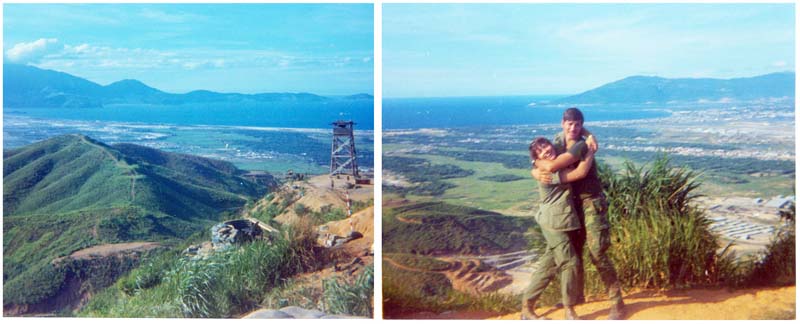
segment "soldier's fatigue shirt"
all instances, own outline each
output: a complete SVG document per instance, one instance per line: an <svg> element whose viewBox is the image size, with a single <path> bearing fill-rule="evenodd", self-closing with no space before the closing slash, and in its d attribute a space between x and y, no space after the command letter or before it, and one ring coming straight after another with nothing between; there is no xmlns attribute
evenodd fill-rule
<svg viewBox="0 0 800 324"><path fill-rule="evenodd" d="M561 232L566 231L576 230L581 228L581 224L574 206L574 198L572 194L572 186L569 184L561 184L560 181L559 173L552 173L552 184L547 184L539 183L540 196L541 203L539 211L535 217L538 224L544 229Z"/></svg>
<svg viewBox="0 0 800 324"><path fill-rule="evenodd" d="M602 182L600 180L598 175L596 161L593 160L590 170L584 178L577 181L573 182L573 189L575 194L582 199L600 196L603 192ZM562 133L560 133L555 136L553 143L558 154L568 152L582 160L589 150L584 138L579 139L567 152L565 140Z"/></svg>
<svg viewBox="0 0 800 324"><path fill-rule="evenodd" d="M574 193L578 200L577 207L583 209L583 214L586 228L596 230L607 229L609 226L606 216L608 205L603 192L603 186L598 174L596 161L593 160L590 169L584 178L572 183ZM568 152L582 160L589 150L584 138L581 138L567 150L563 133L559 133L554 137L553 144L558 154Z"/></svg>

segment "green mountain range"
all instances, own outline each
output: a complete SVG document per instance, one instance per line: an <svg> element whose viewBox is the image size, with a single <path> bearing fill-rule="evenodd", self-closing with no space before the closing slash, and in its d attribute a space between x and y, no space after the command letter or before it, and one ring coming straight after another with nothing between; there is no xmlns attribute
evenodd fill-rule
<svg viewBox="0 0 800 324"><path fill-rule="evenodd" d="M631 76L587 91L576 95L556 100L555 103L566 104L655 103L713 101L744 101L774 98L782 98L793 99L795 94L795 72L782 72L744 78L721 79L705 78L665 78L653 76Z"/></svg>
<svg viewBox="0 0 800 324"><path fill-rule="evenodd" d="M3 107L8 108L30 107L69 108L94 108L117 104L156 105L178 106L183 105L218 103L234 106L257 104L263 105L278 102L299 102L306 103L345 100L373 100L372 95L362 94L340 97L327 97L309 93L259 93L255 94L221 93L204 90L197 90L182 94L170 93L151 87L137 80L128 79L115 82L104 86L80 77L58 71L42 69L29 65L3 64Z"/></svg>
<svg viewBox="0 0 800 324"><path fill-rule="evenodd" d="M82 135L64 135L16 149L4 151L3 186L4 304L34 304L55 296L63 283L63 269L54 268L52 261L78 250L101 244L140 241L175 243L209 227L221 219L223 213L236 211L248 201L264 194L271 183L254 183L242 177L244 172L229 163L189 155L170 153L131 144L107 145Z"/></svg>
<svg viewBox="0 0 800 324"><path fill-rule="evenodd" d="M535 224L531 218L507 216L494 212L439 202L407 202L397 205L383 207L383 229L382 240L384 253L398 253L428 255L481 255L511 252L529 247L529 239L525 234Z"/></svg>

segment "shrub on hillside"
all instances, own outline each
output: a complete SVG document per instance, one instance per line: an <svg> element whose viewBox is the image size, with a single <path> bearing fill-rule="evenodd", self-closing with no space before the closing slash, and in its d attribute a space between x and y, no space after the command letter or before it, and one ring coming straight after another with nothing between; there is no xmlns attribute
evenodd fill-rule
<svg viewBox="0 0 800 324"><path fill-rule="evenodd" d="M66 270L55 267L46 261L43 261L30 267L34 270L25 272L21 275L13 278L4 282L4 305L13 304L34 304L55 296L61 287L66 277Z"/></svg>
<svg viewBox="0 0 800 324"><path fill-rule="evenodd" d="M333 208L332 205L326 205L322 206L318 212L312 211L310 217L316 225L323 224L331 221L335 221L344 219L347 217L346 213L343 209L339 208Z"/></svg>
<svg viewBox="0 0 800 324"><path fill-rule="evenodd" d="M265 295L283 279L295 274L306 266L298 257L301 250L305 249L306 240L289 240L291 236L275 238L271 241L259 240L236 249L231 249L213 254L206 259L194 260L179 256L174 259L165 261L153 260L151 265L133 272L114 288L104 291L91 301L78 315L83 316L110 317L229 317L254 309ZM140 278L143 284L137 284ZM132 290L132 294L125 293Z"/></svg>
<svg viewBox="0 0 800 324"><path fill-rule="evenodd" d="M781 218L785 221L784 225L777 233L775 237L766 250L760 257L753 268L748 280L750 284L761 285L794 285L796 281L796 260L795 218L796 208L794 204L781 212Z"/></svg>
<svg viewBox="0 0 800 324"><path fill-rule="evenodd" d="M334 314L357 315L372 318L373 310L372 299L373 301L374 273L374 268L372 264L369 264L353 283L343 282L336 278L327 279L323 282L324 292L324 299L327 312Z"/></svg>
<svg viewBox="0 0 800 324"><path fill-rule="evenodd" d="M306 215L306 214L310 212L309 208L307 208L304 204L298 203L296 204L295 204L293 209L296 215L301 216L301 217Z"/></svg>
<svg viewBox="0 0 800 324"><path fill-rule="evenodd" d="M651 163L638 168L626 161L624 170L618 174L613 173L607 168L601 168L601 175L609 202L608 218L611 225L612 244L611 253L621 282L627 287L671 287L698 284L716 284L733 274L728 272L734 269L731 265L732 259L716 254L719 247L715 237L708 228L709 222L691 202L697 197L696 190L701 184L696 181L697 173L683 168L673 168L665 155Z"/></svg>

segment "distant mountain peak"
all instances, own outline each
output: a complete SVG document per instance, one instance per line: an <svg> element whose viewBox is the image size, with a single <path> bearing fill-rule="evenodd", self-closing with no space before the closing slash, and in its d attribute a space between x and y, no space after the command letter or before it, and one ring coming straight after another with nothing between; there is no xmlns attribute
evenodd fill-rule
<svg viewBox="0 0 800 324"><path fill-rule="evenodd" d="M357 93L359 94L349 95L351 96L346 96L345 99L352 100L359 100L363 99L370 100L368 99L373 99L375 98L371 95L366 93Z"/></svg>
<svg viewBox="0 0 800 324"><path fill-rule="evenodd" d="M119 86L138 87L142 87L151 88L142 82L138 80L132 79L122 79L124 80L117 81L110 84L105 87L115 86Z"/></svg>
<svg viewBox="0 0 800 324"><path fill-rule="evenodd" d="M105 90L110 91L123 91L131 93L161 93L162 91L149 86L142 82L138 80L132 79L124 79L110 84L104 87Z"/></svg>
<svg viewBox="0 0 800 324"><path fill-rule="evenodd" d="M332 99L307 92L259 93L255 94L221 93L205 90L197 90L182 94L167 93L134 79L125 79L103 86L66 73L42 69L30 65L4 64L3 84L4 100L3 105L7 108L42 107L101 107L110 104L185 105L199 103L223 103L230 106L242 104L257 104L261 102L289 101L294 102L319 102ZM372 95L362 94L347 97L353 99L371 99Z"/></svg>
<svg viewBox="0 0 800 324"><path fill-rule="evenodd" d="M778 72L752 77L724 79L704 78L666 78L655 76L645 76L639 75L627 77L584 92L576 95L556 100L555 103L570 104L625 104L687 102L730 100L739 100L744 101L771 98L794 98L794 92L795 72Z"/></svg>

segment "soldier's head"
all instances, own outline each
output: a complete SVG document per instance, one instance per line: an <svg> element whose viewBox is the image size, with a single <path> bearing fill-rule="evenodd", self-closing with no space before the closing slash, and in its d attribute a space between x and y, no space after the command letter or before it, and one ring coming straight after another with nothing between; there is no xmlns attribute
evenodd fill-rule
<svg viewBox="0 0 800 324"><path fill-rule="evenodd" d="M538 137L531 142L529 146L529 153L532 160L537 160L541 159L552 160L556 158L556 153L555 148L551 142L547 139L543 137Z"/></svg>
<svg viewBox="0 0 800 324"><path fill-rule="evenodd" d="M584 120L583 114L578 108L572 107L564 111L561 123L564 134L567 140L575 140L579 139L583 128L582 128Z"/></svg>

